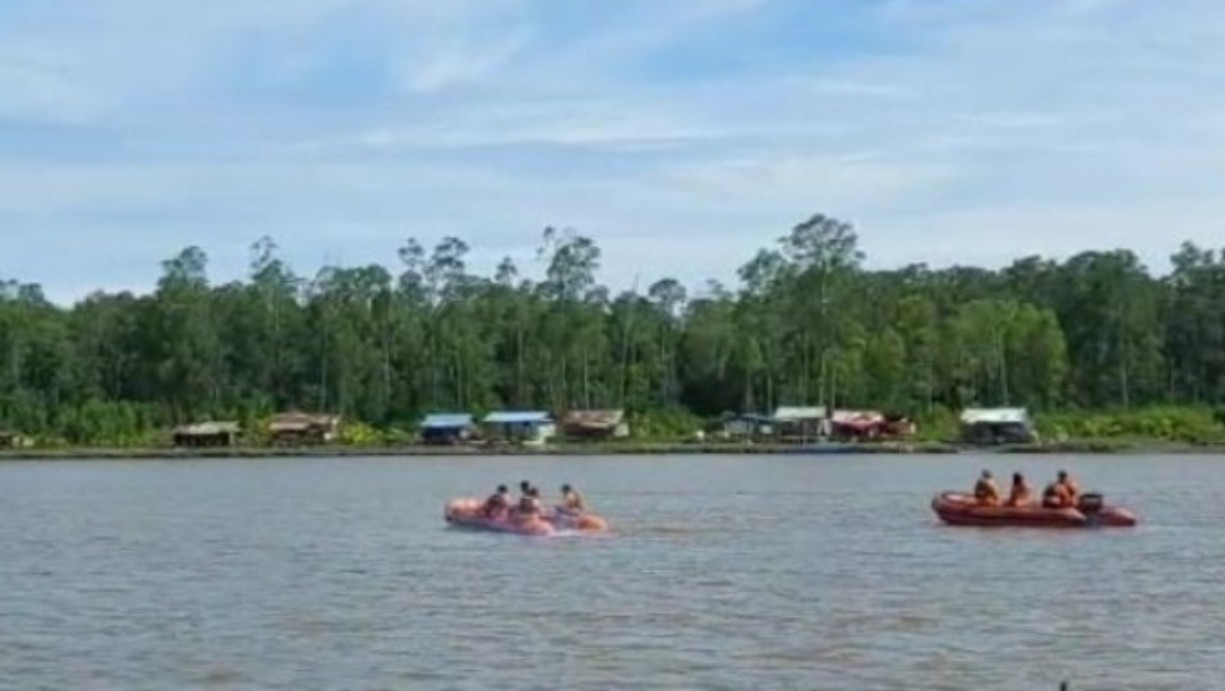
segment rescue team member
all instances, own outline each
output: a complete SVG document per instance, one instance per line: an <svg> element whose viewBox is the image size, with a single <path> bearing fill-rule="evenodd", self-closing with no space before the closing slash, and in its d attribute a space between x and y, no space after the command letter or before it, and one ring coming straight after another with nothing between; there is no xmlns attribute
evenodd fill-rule
<svg viewBox="0 0 1225 691"><path fill-rule="evenodd" d="M1031 490L1022 474L1018 472L1013 475L1011 491L1005 505L1011 507L1026 507L1030 505L1032 501L1032 494Z"/></svg>
<svg viewBox="0 0 1225 691"><path fill-rule="evenodd" d="M1066 471L1060 470L1055 481L1046 486L1043 493L1042 503L1045 508L1067 508L1075 506L1079 492L1079 486L1071 479Z"/></svg>
<svg viewBox="0 0 1225 691"><path fill-rule="evenodd" d="M588 507L584 497L569 484L563 484L561 488L561 506L567 510L577 512L588 512Z"/></svg>
<svg viewBox="0 0 1225 691"><path fill-rule="evenodd" d="M988 470L983 470L979 479L976 483L974 490L974 495L977 501L980 505L993 506L998 506L1000 502L1000 495L999 490L993 479L992 473Z"/></svg>
<svg viewBox="0 0 1225 691"><path fill-rule="evenodd" d="M495 493L488 498L482 508L482 513L488 518L495 518L510 509L509 490L506 485L500 485Z"/></svg>

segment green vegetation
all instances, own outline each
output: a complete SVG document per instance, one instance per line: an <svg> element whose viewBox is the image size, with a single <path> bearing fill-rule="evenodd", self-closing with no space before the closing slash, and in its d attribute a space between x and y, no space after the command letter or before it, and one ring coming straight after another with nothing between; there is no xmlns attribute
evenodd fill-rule
<svg viewBox="0 0 1225 691"><path fill-rule="evenodd" d="M67 309L47 302L37 284L0 283L0 427L21 430L44 445L148 447L163 444L169 426L206 419L239 419L249 431L273 412L292 408L336 412L363 423L345 431L345 441L359 445L402 442L424 411L523 408L624 407L639 435L675 441L727 410L769 410L781 403L867 407L909 413L921 420L924 439L946 439L956 433L955 411L967 405L1025 405L1039 412L1038 424L1046 439L1152 439L1205 444L1222 442L1221 406L1225 405L1225 254L1183 245L1166 275L1153 275L1130 251L1085 252L1063 262L1028 256L999 271L964 267L936 270L919 265L889 270L866 270L852 226L820 214L798 225L773 248L762 250L742 267L734 289L712 282L696 296L666 277L645 289L614 294L596 282L601 250L589 237L547 229L540 250L545 275L525 280L507 259L491 278L468 273L465 242L447 237L429 251L414 239L403 244L395 266L326 267L306 280L283 263L269 238L253 245L249 281L218 285L208 282L206 254L192 247L164 263L162 277L150 295L96 293Z"/></svg>
<svg viewBox="0 0 1225 691"><path fill-rule="evenodd" d="M1225 427L1220 420L1220 413L1204 408L1157 408L1141 410L1108 411L1087 413L1056 413L1040 415L1036 423L1044 437L1053 440L1105 440L1162 442L1205 445L1225 445Z"/></svg>

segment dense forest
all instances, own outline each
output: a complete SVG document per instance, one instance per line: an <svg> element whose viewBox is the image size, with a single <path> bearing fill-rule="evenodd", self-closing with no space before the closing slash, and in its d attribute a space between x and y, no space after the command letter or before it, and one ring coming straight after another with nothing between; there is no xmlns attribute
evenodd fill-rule
<svg viewBox="0 0 1225 691"><path fill-rule="evenodd" d="M694 415L708 417L735 410L768 410L781 403L820 403L928 415L969 405L1024 405L1040 410L1129 409L1157 405L1217 406L1225 402L1225 253L1182 244L1165 276L1153 274L1128 250L1088 251L1063 261L1027 256L1001 270L961 267L936 270L920 265L868 271L851 225L817 214L742 265L735 287L712 281L695 294L668 277L637 290L614 294L596 280L602 254L595 240L572 231L545 229L539 251L543 275L527 280L508 258L488 277L468 272L466 242L448 237L430 249L413 239L404 243L393 266L325 267L310 279L294 274L267 237L253 244L249 280L214 286L208 279L206 254L195 246L168 260L152 294L95 293L67 309L45 299L39 286L11 281L0 284L0 426L73 443L125 443L179 422L223 418L249 420L285 408L337 412L379 428L408 428L424 411L517 408L623 407L641 416Z"/></svg>

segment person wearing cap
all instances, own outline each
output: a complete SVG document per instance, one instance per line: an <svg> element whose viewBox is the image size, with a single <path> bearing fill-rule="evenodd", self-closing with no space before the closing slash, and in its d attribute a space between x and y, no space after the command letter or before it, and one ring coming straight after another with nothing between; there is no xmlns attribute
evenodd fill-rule
<svg viewBox="0 0 1225 691"><path fill-rule="evenodd" d="M1000 503L1000 492L993 478L992 473L988 470L983 470L974 488L974 495L977 501L980 505L991 506L998 506Z"/></svg>

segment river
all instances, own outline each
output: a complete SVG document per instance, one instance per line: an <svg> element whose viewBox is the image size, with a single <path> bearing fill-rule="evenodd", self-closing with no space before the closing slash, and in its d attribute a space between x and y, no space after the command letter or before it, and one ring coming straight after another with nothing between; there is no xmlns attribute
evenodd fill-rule
<svg viewBox="0 0 1225 691"><path fill-rule="evenodd" d="M793 456L528 457L24 462L0 464L0 689L162 690L167 689L766 689L1055 689L1066 678L1074 689L1225 689L1225 618L1224 459L1207 457ZM1068 467L1084 486L1137 511L1144 522L1135 529L1084 531L952 528L938 524L927 505L934 491L970 486L982 466L1003 477L1019 468L1039 486L1060 467ZM616 529L609 537L540 539L450 531L440 518L443 501L525 478L552 494L566 480L578 486Z"/></svg>

